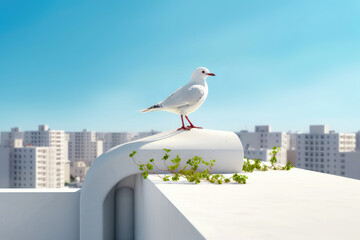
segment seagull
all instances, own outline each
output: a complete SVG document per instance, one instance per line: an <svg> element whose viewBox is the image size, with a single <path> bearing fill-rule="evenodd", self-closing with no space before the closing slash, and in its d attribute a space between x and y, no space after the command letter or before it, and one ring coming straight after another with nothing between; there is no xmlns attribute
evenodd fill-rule
<svg viewBox="0 0 360 240"><path fill-rule="evenodd" d="M190 82L177 90L164 100L148 108L141 110L144 114L145 112L158 111L166 111L181 115L182 126L176 130L189 130L193 128L200 128L202 127L197 127L192 124L187 115L193 112L199 108L203 104L207 97L208 93L208 87L206 81L207 77L211 76L215 76L215 74L211 73L207 68L203 67L199 67L194 70L192 74ZM185 128L183 116L185 116L190 125Z"/></svg>

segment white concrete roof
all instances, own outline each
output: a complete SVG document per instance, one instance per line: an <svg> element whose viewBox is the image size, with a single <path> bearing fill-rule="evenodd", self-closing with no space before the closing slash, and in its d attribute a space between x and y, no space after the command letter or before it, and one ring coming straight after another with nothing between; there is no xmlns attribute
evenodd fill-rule
<svg viewBox="0 0 360 240"><path fill-rule="evenodd" d="M234 184L227 184L219 185L207 183L195 184L190 184L185 181L176 183L170 182L164 182L155 175L148 177L155 185L194 226L208 239L308 239L360 239L360 181L347 178L298 169L293 169L289 171L279 171L257 172L247 174L249 178L246 185Z"/></svg>

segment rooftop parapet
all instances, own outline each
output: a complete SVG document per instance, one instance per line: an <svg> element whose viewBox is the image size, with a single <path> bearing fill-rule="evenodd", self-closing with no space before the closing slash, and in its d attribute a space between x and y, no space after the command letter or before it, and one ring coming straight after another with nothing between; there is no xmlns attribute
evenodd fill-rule
<svg viewBox="0 0 360 240"><path fill-rule="evenodd" d="M178 154L181 158L186 159L192 158L196 155L201 157L207 161L216 159L216 163L212 171L214 173L228 173L241 172L244 154L242 145L238 137L232 132L228 132L200 129L193 129L190 131L168 131L139 140L118 146L108 151L95 160L87 174L81 191L80 202L80 239L111 239L114 232L114 226L110 223L114 222L114 218L111 214L115 210L110 206L114 206L111 202L116 201L117 192L126 192L115 187L124 179L132 175L140 173L136 164L129 158L129 154L133 151L137 151L136 158L141 162L154 158L156 164L161 166L164 148L171 149L174 157ZM134 188L137 185L134 178L127 182L126 187ZM137 206L135 205L135 226L140 216L136 216L136 210Z"/></svg>

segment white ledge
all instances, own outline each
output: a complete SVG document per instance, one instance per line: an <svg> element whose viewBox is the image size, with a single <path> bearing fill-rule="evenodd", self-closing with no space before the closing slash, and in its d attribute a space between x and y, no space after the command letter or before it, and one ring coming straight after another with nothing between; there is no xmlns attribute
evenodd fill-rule
<svg viewBox="0 0 360 240"><path fill-rule="evenodd" d="M154 175L148 178L206 239L272 239L276 240L283 239L305 239L309 240L328 239L359 239L360 233L360 181L342 177L314 172L295 168L288 171L281 171L255 172L247 174L249 178L246 184L224 184L220 185L207 183L191 184L184 182L164 182Z"/></svg>

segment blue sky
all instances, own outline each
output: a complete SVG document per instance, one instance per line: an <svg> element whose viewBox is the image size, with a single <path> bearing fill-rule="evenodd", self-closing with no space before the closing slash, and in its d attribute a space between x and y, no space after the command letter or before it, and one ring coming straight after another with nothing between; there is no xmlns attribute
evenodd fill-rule
<svg viewBox="0 0 360 240"><path fill-rule="evenodd" d="M205 66L217 76L208 79L209 91L208 99L201 108L189 116L193 123L210 129L229 130L251 129L258 124L271 124L274 130L308 131L308 124L327 124L336 131L352 132L360 129L360 27L360 1L144 1L14 1L6 0L0 2L0 130L4 131L13 126L19 126L24 130L37 128L37 124L48 124L52 129L110 131L138 131L175 129L181 125L179 116L165 112L154 112L145 114L135 111L159 102L188 81L192 72L196 67Z"/></svg>

